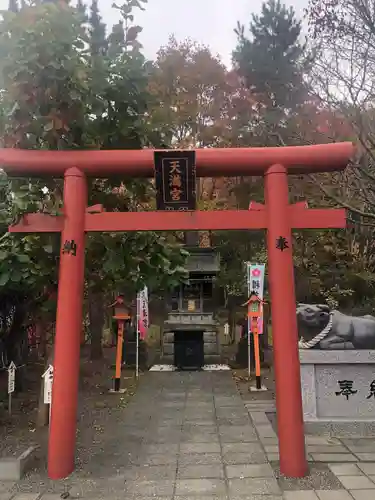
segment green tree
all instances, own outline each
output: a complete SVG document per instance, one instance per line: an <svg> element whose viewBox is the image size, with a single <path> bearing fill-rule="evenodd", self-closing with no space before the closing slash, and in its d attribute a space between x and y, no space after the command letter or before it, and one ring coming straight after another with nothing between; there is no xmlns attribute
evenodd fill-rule
<svg viewBox="0 0 375 500"><path fill-rule="evenodd" d="M120 14L124 13L124 41L119 43L116 57L109 57L103 37L104 30L94 4L91 14L91 25L86 26L82 8L78 10L64 3L46 3L24 8L18 13L6 13L0 31L0 66L1 86L4 90L2 102L5 111L0 124L3 129L3 143L8 147L48 149L101 148L113 149L140 148L149 144L146 115L148 94L146 63L136 39L141 29L129 21L134 0L129 0L120 9ZM183 266L186 253L160 233L139 233L111 234L90 235L87 239L86 274L88 292L95 302L96 322L91 314L92 352L94 357L100 356L101 324L103 319L106 296L119 288L129 299L146 283L153 291L175 285L185 273ZM58 236L35 235L22 237L7 234L0 244L0 251L7 251L6 258L0 259L0 285L4 290L11 286L28 290L31 296L48 285L56 287L56 272L60 245ZM61 180L11 180L7 188L12 195L9 201L8 220L18 220L22 213L40 211L57 215L61 207ZM117 178L89 181L89 204L102 203L107 211L124 211L144 209L154 194L151 182L134 180L126 183ZM18 259L21 254L23 260L18 267L11 265L10 259Z"/></svg>
<svg viewBox="0 0 375 500"><path fill-rule="evenodd" d="M98 0L92 0L90 11L89 23L90 43L91 56L94 58L105 55L107 47L106 31L106 27L101 18L98 5Z"/></svg>
<svg viewBox="0 0 375 500"><path fill-rule="evenodd" d="M373 139L375 122L374 103L375 93L373 83L375 75L374 57L375 53L375 13L371 2L359 2L352 0L348 2L328 0L311 0L307 11L311 35L319 47L319 51L312 77L317 98L332 115L339 116L349 130L349 138L358 143L357 153L353 161L353 169L350 179L340 178L341 191L334 186L325 186L321 181L319 184L326 196L341 202L355 213L367 224L374 224L375 214L374 193L375 195L374 144Z"/></svg>
<svg viewBox="0 0 375 500"><path fill-rule="evenodd" d="M360 37L355 45L347 38L347 53L343 52L343 41L338 41L338 36L348 36L348 28L365 33L359 22L348 22L349 12L354 13L354 1L349 5L331 0L312 0L316 40L311 43L309 49L301 41L301 23L295 16L294 11L275 1L264 3L260 16L253 16L247 37L244 26L237 26L238 45L232 56L237 70L253 93L256 101L252 115L243 115L236 123L245 145L263 146L274 145L293 145L352 139L353 133L349 111L343 98L337 107L325 98L323 93L315 94L318 88L332 92L337 104L339 92L349 83L352 87L348 95L363 97L368 95L355 93L356 86L349 74L339 82L337 60L342 62L340 70L346 72L350 61L354 69L350 75L360 75L354 68L359 66L359 58L353 56L353 47L360 49ZM372 245L368 227L361 230L356 226L349 234L342 231L305 231L294 235L294 256L295 260L297 299L304 301L327 301L334 307L350 308L365 303L373 294L373 264L370 258ZM370 200L371 188L369 181L363 182L350 170L345 174L325 174L317 176L290 179L291 201L308 200L310 206L352 206L364 209L362 203L365 196ZM261 201L263 186L252 178L233 186L239 200L251 192L256 201ZM316 48L324 45L331 64L321 64L322 58ZM229 266L235 272L226 274L226 278L236 275L235 262ZM368 122L361 112L361 126ZM317 84L315 74L319 77L321 85ZM368 65L362 64L362 72ZM364 81L358 77L358 83ZM368 82L371 89L371 78Z"/></svg>
<svg viewBox="0 0 375 500"><path fill-rule="evenodd" d="M216 146L223 145L229 125L231 112L230 99L236 90L228 82L228 71L218 57L213 56L209 49L190 40L179 42L172 36L167 45L160 48L155 62L152 68L149 83L149 91L154 98L150 105L151 113L151 119L155 132L159 134L164 143L173 147L195 147Z"/></svg>
<svg viewBox="0 0 375 500"><path fill-rule="evenodd" d="M357 144L355 156L346 172L332 176L313 176L310 181L321 191L324 198L334 204L343 206L348 209L351 224L349 240L351 258L346 277L353 292L353 299L358 303L373 302L374 292L374 262L375 176L374 132L375 128L374 95L375 14L372 2L320 0L310 0L307 11L307 16L312 42L319 48L311 76L315 98L319 105L319 109L341 121L341 127L326 126L325 133L330 140L351 140ZM365 311L373 312L372 306ZM326 123L330 125L332 119Z"/></svg>
<svg viewBox="0 0 375 500"><path fill-rule="evenodd" d="M8 9L10 11L16 13L19 11L19 7L18 0L9 0Z"/></svg>
<svg viewBox="0 0 375 500"><path fill-rule="evenodd" d="M240 75L244 77L247 84L260 102L273 110L288 109L294 109L305 98L303 78L306 63L305 52L305 44L301 44L301 23L296 17L293 8L288 8L278 0L269 0L262 4L261 15L253 15L249 27L249 37L245 31L245 26L238 23L236 31L238 39L237 46L233 53L233 62Z"/></svg>
<svg viewBox="0 0 375 500"><path fill-rule="evenodd" d="M83 0L78 0L76 8L78 13L84 21L86 21L88 20L87 11L87 7Z"/></svg>
<svg viewBox="0 0 375 500"><path fill-rule="evenodd" d="M150 76L149 89L154 98L150 105L151 113L150 117L154 132L167 147L222 147L228 145L241 145L241 134L237 134L239 129L238 124L243 121L244 115L248 118L251 107L250 92L242 87L238 77L232 72L227 70L218 57L213 56L209 49L189 39L179 42L172 36L167 45L160 48ZM221 259L221 269L217 282L217 287L224 296L224 302L230 311L237 302L245 300L244 287L244 260L251 258L254 248L254 234L233 232L212 232L210 240L220 253ZM233 200L233 193L241 188L241 179L207 179L200 179L197 191L198 199L198 208L202 210L211 210L227 208L248 208L250 196L249 192L239 200Z"/></svg>

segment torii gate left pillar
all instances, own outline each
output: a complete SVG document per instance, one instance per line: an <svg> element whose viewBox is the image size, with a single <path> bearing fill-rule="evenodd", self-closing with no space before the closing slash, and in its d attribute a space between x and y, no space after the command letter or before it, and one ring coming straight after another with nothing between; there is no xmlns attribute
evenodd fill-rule
<svg viewBox="0 0 375 500"><path fill-rule="evenodd" d="M85 216L87 201L87 186L85 173L74 167L66 170L64 178L64 224L61 241L59 278L54 357L54 373L49 443L48 474L53 479L58 479L69 476L74 470L74 461L76 441L76 429L80 360L80 346L82 326L82 309L84 285L85 229Z"/></svg>
<svg viewBox="0 0 375 500"><path fill-rule="evenodd" d="M0 149L0 163L8 174L27 177L38 175L65 176L64 201L64 216L53 217L43 214L29 214L16 226L9 228L13 232L62 232L62 248L66 240L68 245L61 254L55 356L55 376L53 389L48 471L51 479L61 479L68 476L74 469L74 457L79 366L79 352L82 312L84 264L84 233L92 231L140 231L254 229L267 229L267 241L274 340L274 358L276 381L276 400L281 473L290 477L303 477L307 471L304 441L292 255L291 230L305 228L332 228L345 227L345 209L307 209L305 204L290 205L288 199L288 174L343 170L355 150L350 142L314 146L274 148L197 149L197 172L199 176L261 175L265 177L265 206L257 204L246 211L177 212L91 213L86 207L86 186L85 175L100 177L119 174L135 177L151 177L153 173L153 150L127 151L23 151L12 149Z"/></svg>

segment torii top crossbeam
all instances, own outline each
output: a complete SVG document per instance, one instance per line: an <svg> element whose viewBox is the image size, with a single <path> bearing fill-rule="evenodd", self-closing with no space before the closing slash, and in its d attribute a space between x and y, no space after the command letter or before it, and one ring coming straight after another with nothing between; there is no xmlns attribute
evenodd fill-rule
<svg viewBox="0 0 375 500"><path fill-rule="evenodd" d="M287 170L289 174L300 174L335 171L345 169L354 151L354 145L349 142L331 144L285 147L261 148L205 148L196 150L196 172L199 177L246 176L263 175L272 164L282 164ZM154 149L132 150L87 150L67 151L25 150L6 148L0 150L0 165L9 175L26 177L39 176L48 176L61 177L68 168L77 167L88 176L105 177L112 175L121 175L125 177L154 177Z"/></svg>

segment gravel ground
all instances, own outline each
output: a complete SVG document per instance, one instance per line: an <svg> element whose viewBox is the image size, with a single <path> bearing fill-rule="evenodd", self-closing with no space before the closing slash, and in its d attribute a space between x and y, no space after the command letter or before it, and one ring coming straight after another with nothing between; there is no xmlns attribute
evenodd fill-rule
<svg viewBox="0 0 375 500"><path fill-rule="evenodd" d="M10 416L8 410L7 381L7 374L2 372L2 394L0 406L0 457L8 457L17 456L23 452L28 446L38 444L43 446L45 442L46 429L37 429L35 424L37 414L38 398L40 387L41 375L44 367L40 364L31 364L27 366L27 379L24 383L23 391L17 394L15 392L12 398L12 415Z"/></svg>
<svg viewBox="0 0 375 500"><path fill-rule="evenodd" d="M310 471L308 476L299 479L293 478L293 479L285 477L280 472L278 465L275 463L271 463L275 474L275 476L282 491L309 490L340 490L344 488L335 475L329 469L328 464L320 463L315 463L309 464Z"/></svg>
<svg viewBox="0 0 375 500"><path fill-rule="evenodd" d="M273 368L262 368L261 374L262 384L266 386L268 390L264 392L250 392L250 386L255 386L255 375L253 372L249 380L247 369L234 369L232 373L237 386L237 388L243 400L247 402L265 400L275 400L275 386Z"/></svg>
<svg viewBox="0 0 375 500"><path fill-rule="evenodd" d="M61 493L69 491L71 498L88 498L98 500L124 498L125 490L145 496L161 495L167 486L171 487L172 480L193 488L195 496L198 487L211 485L212 479L203 480L175 478L178 470L185 472L188 464L198 465L198 459L204 459L200 466L210 468L209 472L195 471L196 477L203 478L212 473L212 464L220 463L222 470L225 457L218 443L223 442L234 446L237 451L233 454L237 464L248 464L249 455L239 452L245 433L249 448L260 447L259 440L254 441L254 429L233 386L230 372L204 373L189 373L145 374L136 397L131 400L137 385L132 372L125 373L124 382L129 388L124 396L108 394L113 374L109 358L106 363L93 364L86 361L82 362L82 382L78 419L76 471L65 481L50 481L46 474L45 447L41 447L40 456L33 470L28 473L24 479L13 486L12 493ZM308 490L342 490L342 485L329 469L328 464L311 463L309 476L301 479L289 479L280 474L278 462L270 462L275 475L268 479L245 479L253 488L256 483L272 483L272 488L302 493ZM235 370L232 374L244 401L273 399L273 381L272 372L263 370L263 380L271 389L266 393L250 393L246 371ZM233 482L244 492L244 479ZM212 448L210 453L203 453L202 449ZM261 463L266 458L262 452Z"/></svg>
<svg viewBox="0 0 375 500"><path fill-rule="evenodd" d="M91 362L87 359L83 358L81 362L81 373L78 420L76 459L76 471L70 479L71 484L78 477L91 475L106 462L112 465L115 461L112 457L117 453L121 453L117 432L124 413L124 409L136 390L137 384L133 370L123 370L122 387L127 389L126 394L116 395L108 393L113 383L114 369L112 363L115 357L114 349L105 349L105 361ZM63 483L48 481L46 467L48 428L36 429L35 425L37 412L37 398L39 391L40 370L36 369L37 375L31 376L28 385L28 391L14 399L13 406L13 415L9 419L7 407L0 408L0 456L14 456L24 451L28 446L38 444L39 448L33 468L15 488L24 492L34 491L38 492L47 486L50 491L60 490Z"/></svg>

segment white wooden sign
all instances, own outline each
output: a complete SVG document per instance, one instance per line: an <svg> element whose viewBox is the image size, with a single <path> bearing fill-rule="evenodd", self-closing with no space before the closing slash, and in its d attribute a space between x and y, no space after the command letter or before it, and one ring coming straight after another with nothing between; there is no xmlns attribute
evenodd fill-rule
<svg viewBox="0 0 375 500"><path fill-rule="evenodd" d="M15 390L15 380L16 366L12 360L8 368L8 394L12 394Z"/></svg>
<svg viewBox="0 0 375 500"><path fill-rule="evenodd" d="M8 368L8 402L9 400L8 407L9 415L13 414L12 413L12 394L15 390L15 382L16 366L12 360Z"/></svg>
<svg viewBox="0 0 375 500"><path fill-rule="evenodd" d="M49 404L50 406L52 399L52 391L53 377L53 373L54 369L52 365L49 365L48 369L43 373L42 377L44 380L44 404Z"/></svg>
<svg viewBox="0 0 375 500"><path fill-rule="evenodd" d="M224 333L226 336L229 335L229 324L227 323L225 323L224 328Z"/></svg>

